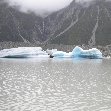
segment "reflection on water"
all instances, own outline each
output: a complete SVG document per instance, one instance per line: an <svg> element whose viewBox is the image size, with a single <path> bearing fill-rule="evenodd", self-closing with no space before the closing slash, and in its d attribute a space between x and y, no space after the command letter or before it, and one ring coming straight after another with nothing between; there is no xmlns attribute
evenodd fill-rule
<svg viewBox="0 0 111 111"><path fill-rule="evenodd" d="M111 60L72 60L68 59L68 60L46 59L41 60L39 59L17 59L19 60L13 59L0 59L0 111L111 111Z"/></svg>

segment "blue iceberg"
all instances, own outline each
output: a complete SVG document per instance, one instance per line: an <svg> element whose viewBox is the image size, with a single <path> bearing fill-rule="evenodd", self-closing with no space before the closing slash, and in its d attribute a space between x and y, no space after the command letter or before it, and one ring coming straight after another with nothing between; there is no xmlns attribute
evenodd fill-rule
<svg viewBox="0 0 111 111"><path fill-rule="evenodd" d="M101 59L102 57L102 53L100 52L101 51L96 48L93 48L88 50L84 50L80 47L76 46L73 50L72 53L72 57L77 58L77 57L84 58L97 59Z"/></svg>
<svg viewBox="0 0 111 111"><path fill-rule="evenodd" d="M53 57L64 58L83 58L96 59L101 59L102 58L102 54L98 49L94 48L87 50L83 50L81 47L77 46L73 49L73 51L68 53L61 51L55 51L52 55Z"/></svg>
<svg viewBox="0 0 111 111"><path fill-rule="evenodd" d="M100 59L102 58L102 54L98 49L94 48L88 50L84 50L80 47L76 46L73 50L73 51L68 53L61 51L57 51L57 49L55 49L43 51L41 47L20 47L16 48L6 49L0 51L0 58L35 58L39 57L41 58L45 57L47 58L51 57L66 58L83 58L96 59Z"/></svg>

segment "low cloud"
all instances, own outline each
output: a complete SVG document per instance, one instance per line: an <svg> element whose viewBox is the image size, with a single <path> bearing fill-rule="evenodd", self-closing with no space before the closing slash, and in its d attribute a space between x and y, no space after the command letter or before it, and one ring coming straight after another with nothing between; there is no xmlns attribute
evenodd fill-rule
<svg viewBox="0 0 111 111"><path fill-rule="evenodd" d="M7 2L9 6L16 7L21 11L26 13L31 12L33 12L38 15L43 16L44 16L45 13L46 15L58 10L59 10L65 7L70 4L73 0L5 0L5 2Z"/></svg>
<svg viewBox="0 0 111 111"><path fill-rule="evenodd" d="M40 16L45 17L50 14L63 8L69 5L73 0L2 0L6 2L7 2L9 6L16 8L20 11L25 13L29 13L31 12L35 13L35 14ZM87 3L94 0L74 0L74 1L82 3L86 2L86 3L82 5L88 6L89 3ZM105 0L107 1L111 1L111 0Z"/></svg>

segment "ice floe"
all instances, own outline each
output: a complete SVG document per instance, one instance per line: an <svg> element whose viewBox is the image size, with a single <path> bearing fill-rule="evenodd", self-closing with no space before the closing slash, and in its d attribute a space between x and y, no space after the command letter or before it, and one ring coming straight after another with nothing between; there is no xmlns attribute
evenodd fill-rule
<svg viewBox="0 0 111 111"><path fill-rule="evenodd" d="M44 50L43 52L41 47L19 47L17 48L5 49L0 51L0 57L3 58L27 58L42 57L49 57L49 56Z"/></svg>
<svg viewBox="0 0 111 111"><path fill-rule="evenodd" d="M60 58L83 58L96 59L100 59L102 58L102 54L98 49L94 48L87 50L83 50L81 47L77 46L72 50L73 51L68 53L61 51L57 51L59 50L55 49L43 51L41 47L20 47L16 48L6 49L0 51L0 58L30 58L39 57L43 58L44 57L51 57L51 58L55 57Z"/></svg>
<svg viewBox="0 0 111 111"><path fill-rule="evenodd" d="M68 53L61 51L57 51L52 54L53 57L66 58L84 58L97 59L101 59L102 58L102 54L98 49L94 48L88 50L84 50L80 47L76 46L73 50L73 51Z"/></svg>

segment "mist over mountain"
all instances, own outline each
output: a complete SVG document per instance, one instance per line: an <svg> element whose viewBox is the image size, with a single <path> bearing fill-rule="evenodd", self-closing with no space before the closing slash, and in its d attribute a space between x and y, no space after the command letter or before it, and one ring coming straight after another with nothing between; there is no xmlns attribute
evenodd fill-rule
<svg viewBox="0 0 111 111"><path fill-rule="evenodd" d="M83 44L88 44L92 46L97 45L106 45L111 44L111 1L109 0L94 0L81 2L73 0L70 4L70 5L53 13L45 17L45 14L47 15L48 14L44 12L44 18L36 15L36 14L32 12L28 13L22 13L22 12L18 10L16 6L11 7L6 3L0 3L0 41L6 41L21 42L42 43L64 44L76 44L74 45Z"/></svg>
<svg viewBox="0 0 111 111"><path fill-rule="evenodd" d="M45 17L52 13L61 9L65 7L70 4L70 2L73 0L2 0L3 2L8 4L8 6L12 7L20 11L25 13L29 13L33 12L35 14L44 18Z"/></svg>

